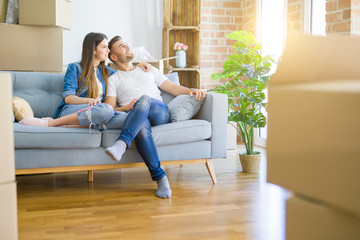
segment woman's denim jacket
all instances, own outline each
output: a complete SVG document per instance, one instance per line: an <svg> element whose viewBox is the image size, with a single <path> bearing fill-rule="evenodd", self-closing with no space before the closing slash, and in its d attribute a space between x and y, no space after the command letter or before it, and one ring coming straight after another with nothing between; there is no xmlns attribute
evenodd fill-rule
<svg viewBox="0 0 360 240"><path fill-rule="evenodd" d="M71 63L68 67L66 73L64 77L64 86L63 95L62 93L63 100L60 104L56 111L55 116L55 118L58 118L60 113L62 109L65 105L64 98L69 95L76 95L77 92L79 87L78 82L78 80L81 74L82 70L82 68L79 63ZM104 96L101 100L102 102L105 98L106 86L100 71L101 67L101 65L99 65L97 73L100 81L103 87ZM81 89L81 90L77 96L82 97L86 97L88 92L86 85L85 87ZM115 72L114 70L108 67L105 67L109 69L111 75Z"/></svg>

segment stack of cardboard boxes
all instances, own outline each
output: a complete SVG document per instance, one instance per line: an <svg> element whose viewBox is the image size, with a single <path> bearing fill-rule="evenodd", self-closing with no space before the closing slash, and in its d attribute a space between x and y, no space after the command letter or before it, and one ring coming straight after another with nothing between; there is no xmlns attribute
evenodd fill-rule
<svg viewBox="0 0 360 240"><path fill-rule="evenodd" d="M294 196L287 201L286 240L351 239L360 239L360 113L359 109L360 99L360 38L346 36L322 37L298 36L288 40L288 44L277 72L272 79L269 91L269 127L268 150L268 182L282 186L294 192Z"/></svg>
<svg viewBox="0 0 360 240"><path fill-rule="evenodd" d="M19 0L19 24L10 24L0 23L0 70L29 71L52 72L62 72L63 68L63 29L70 29L70 0ZM2 2L7 2L7 0L0 0ZM4 21L3 16L0 21ZM6 4L0 4L2 7Z"/></svg>

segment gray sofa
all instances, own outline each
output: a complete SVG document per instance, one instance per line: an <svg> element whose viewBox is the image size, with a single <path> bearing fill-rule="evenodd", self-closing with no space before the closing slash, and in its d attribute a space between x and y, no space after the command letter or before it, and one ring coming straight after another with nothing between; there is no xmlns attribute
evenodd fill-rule
<svg viewBox="0 0 360 240"><path fill-rule="evenodd" d="M93 170L146 166L138 153L134 144L128 149L119 163L112 161L104 152L104 148L112 145L120 133L119 129L111 129L102 131L84 128L76 128L54 127L50 128L26 126L14 122L15 160L16 174L26 174L77 171L89 171L89 181L93 181ZM197 115L191 120L171 123L153 127L153 134L162 165L196 163L205 163L213 183L217 183L211 159L226 157L227 103L227 97L222 94L209 93ZM11 72L13 85L13 95L25 99L30 105L36 117L53 117L58 106L62 99L63 81L64 74L39 73L35 72ZM165 102L171 101L167 95Z"/></svg>

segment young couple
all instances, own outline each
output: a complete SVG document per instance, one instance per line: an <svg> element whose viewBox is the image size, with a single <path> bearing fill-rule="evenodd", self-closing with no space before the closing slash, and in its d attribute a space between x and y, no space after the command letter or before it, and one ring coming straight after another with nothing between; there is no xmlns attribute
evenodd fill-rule
<svg viewBox="0 0 360 240"><path fill-rule="evenodd" d="M161 167L160 162L151 131L151 126L169 123L169 113L167 105L163 103L159 88L175 96L187 94L199 100L206 96L206 92L198 89L191 89L174 84L170 81L158 70L145 63L139 64L140 68L133 65L132 60L134 56L130 48L120 37L116 36L108 42L107 37L100 33L89 33L84 37L81 62L70 64L64 78L63 100L56 112L55 119L26 118L19 123L26 125L49 127L64 126L74 126L102 129L122 129L121 134L112 147L106 148L105 153L114 160L119 162L123 154L134 139L138 151L149 170L153 181L157 181L158 189L155 196L162 198L170 198L172 192L166 174ZM108 58L118 66L119 70L115 72L104 64Z"/></svg>

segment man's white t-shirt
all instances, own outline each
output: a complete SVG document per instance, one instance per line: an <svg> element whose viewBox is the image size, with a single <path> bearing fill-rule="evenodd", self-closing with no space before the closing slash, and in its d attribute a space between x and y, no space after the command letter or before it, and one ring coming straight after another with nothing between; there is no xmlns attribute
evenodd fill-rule
<svg viewBox="0 0 360 240"><path fill-rule="evenodd" d="M112 96L117 98L117 103L120 107L128 104L134 99L139 99L142 95L146 95L159 100L162 101L161 93L158 87L160 87L167 78L156 68L152 67L151 71L145 72L140 68L130 71L121 71L119 70L109 77L109 87L107 96Z"/></svg>

